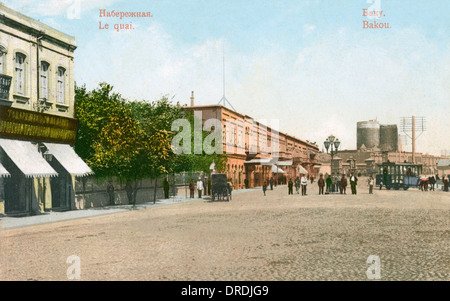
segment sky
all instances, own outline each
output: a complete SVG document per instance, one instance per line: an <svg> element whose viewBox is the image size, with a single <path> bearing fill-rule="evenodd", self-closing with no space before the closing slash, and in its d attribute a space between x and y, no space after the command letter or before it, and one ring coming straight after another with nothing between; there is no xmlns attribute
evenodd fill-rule
<svg viewBox="0 0 450 301"><path fill-rule="evenodd" d="M450 6L447 0L422 1L380 0L312 0L308 1L242 0L155 0L151 1L125 0L10 0L2 2L7 6L74 37L77 44L75 55L75 77L77 84L94 90L101 81L114 85L114 90L129 100L156 100L166 95L183 104L189 104L192 90L197 105L218 104L223 95L223 71L225 71L225 96L237 111L251 116L257 120L278 120L280 130L302 139L318 143L320 148L328 135L332 134L341 139L341 149L356 149L356 125L358 121L376 119L382 124L399 124L402 117L420 116L426 118L426 130L416 140L416 151L437 155L450 154L450 25ZM116 18L99 16L102 9L108 12L151 12L152 17L141 18L133 17ZM364 15L364 10L382 11L380 19ZM382 23L384 28L364 28L364 21ZM132 29L114 30L114 24L128 25ZM405 139L403 150L411 151L411 140Z"/></svg>

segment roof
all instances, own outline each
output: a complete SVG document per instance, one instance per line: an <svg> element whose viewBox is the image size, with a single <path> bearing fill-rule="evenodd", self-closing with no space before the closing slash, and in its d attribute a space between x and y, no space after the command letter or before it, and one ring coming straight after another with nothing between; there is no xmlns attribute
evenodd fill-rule
<svg viewBox="0 0 450 301"><path fill-rule="evenodd" d="M439 159L437 162L437 166L450 166L450 159Z"/></svg>
<svg viewBox="0 0 450 301"><path fill-rule="evenodd" d="M74 47L75 48L77 47L74 37L63 33L47 25L29 17L22 14L0 3L0 15L8 19L18 23L32 30L34 30L42 34Z"/></svg>

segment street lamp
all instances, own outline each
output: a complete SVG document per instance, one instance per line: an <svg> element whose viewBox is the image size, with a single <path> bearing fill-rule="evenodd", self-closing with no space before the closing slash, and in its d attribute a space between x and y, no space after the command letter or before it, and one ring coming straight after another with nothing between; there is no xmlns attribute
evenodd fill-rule
<svg viewBox="0 0 450 301"><path fill-rule="evenodd" d="M327 153L328 153L331 155L331 159L330 168L332 174L332 169L333 159L334 155L338 152L338 149L340 145L340 140L333 135L331 135L324 141L324 145L326 149Z"/></svg>

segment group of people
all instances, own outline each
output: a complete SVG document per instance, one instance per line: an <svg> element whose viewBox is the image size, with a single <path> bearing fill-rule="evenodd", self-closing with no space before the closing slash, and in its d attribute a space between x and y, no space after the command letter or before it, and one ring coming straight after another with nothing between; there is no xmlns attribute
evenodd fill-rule
<svg viewBox="0 0 450 301"><path fill-rule="evenodd" d="M302 174L300 178L298 177L296 178L294 182L292 182L292 179L289 180L288 185L288 194L293 194L293 187L295 183L296 193L299 194L300 192L300 186L301 188L301 195L307 195L307 188L308 180L304 174Z"/></svg>
<svg viewBox="0 0 450 301"><path fill-rule="evenodd" d="M197 190L198 196L198 198L202 198L202 194L207 195L205 194L210 194L210 185L211 185L210 181L206 176L204 181L203 181L200 176L195 184L193 179L191 179L189 184L190 198L194 198L195 190Z"/></svg>
<svg viewBox="0 0 450 301"><path fill-rule="evenodd" d="M346 194L346 189L349 181L350 185L352 194L357 195L357 184L358 180L357 176L353 173L351 173L348 181L344 173L338 181L335 177L334 181L329 174L325 180L322 173L317 181L319 189L319 195L324 194L325 186L326 188L326 193L336 192L339 190L340 194ZM300 190L302 196L307 194L307 188L308 180L305 174L301 174L301 177L297 177L293 182L292 177L288 182L288 194L292 196L294 185L297 194L300 194ZM369 193L372 194L373 192L373 187L375 182L373 176L370 176L368 181L369 187ZM263 192L265 197L268 187L267 180L263 185ZM273 190L273 179L269 179L270 189ZM313 183L313 180L310 181Z"/></svg>
<svg viewBox="0 0 450 301"><path fill-rule="evenodd" d="M329 174L325 180L321 174L318 181L319 190L319 194L324 194L324 189L326 185L326 193L338 192L338 189L340 194L346 194L346 189L348 185L348 182L350 182L351 190L352 194L357 195L357 184L358 180L357 176L352 172L348 181L344 173L340 179L336 176L333 179ZM372 193L374 184L373 177L369 178L369 193Z"/></svg>

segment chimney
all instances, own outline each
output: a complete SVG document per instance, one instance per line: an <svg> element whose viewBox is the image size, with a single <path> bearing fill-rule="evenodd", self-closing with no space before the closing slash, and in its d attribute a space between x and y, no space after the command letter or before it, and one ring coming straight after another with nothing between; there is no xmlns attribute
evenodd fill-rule
<svg viewBox="0 0 450 301"><path fill-rule="evenodd" d="M191 94L190 102L190 106L193 107L194 105L194 91L192 91Z"/></svg>

